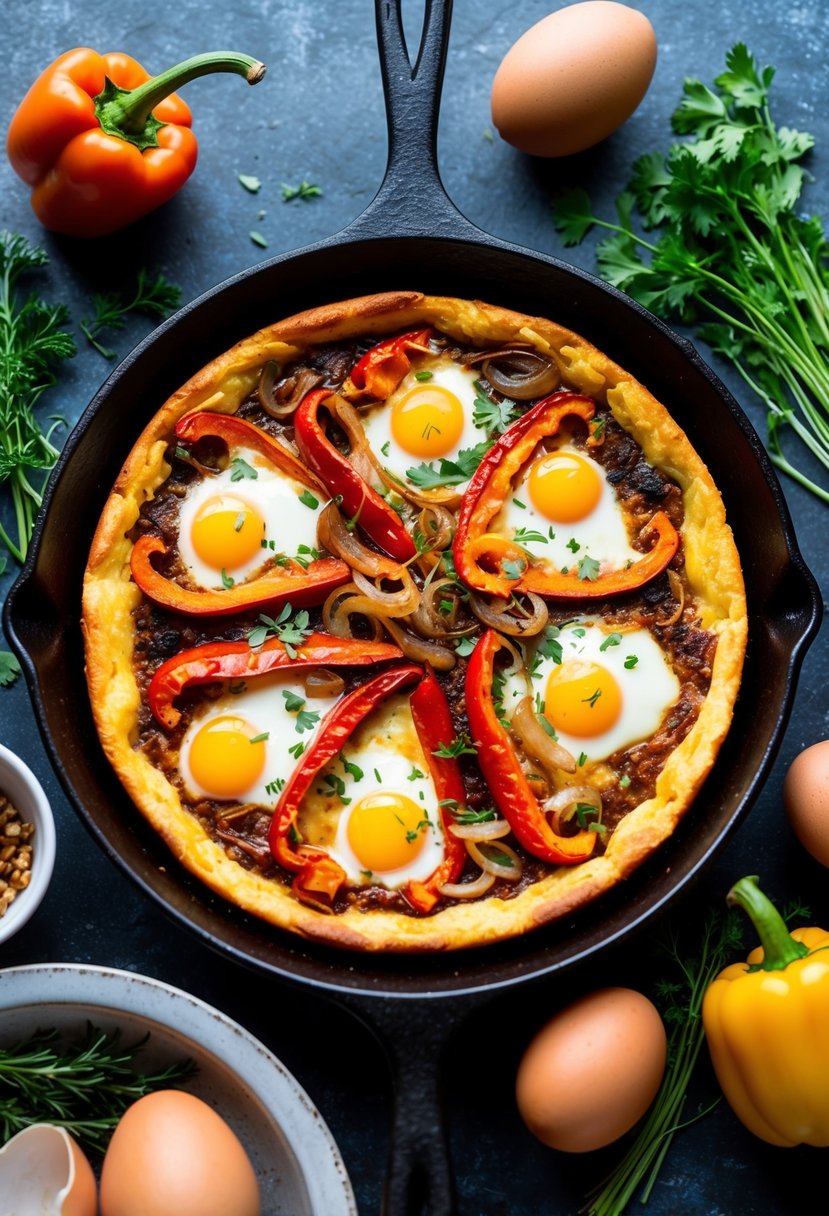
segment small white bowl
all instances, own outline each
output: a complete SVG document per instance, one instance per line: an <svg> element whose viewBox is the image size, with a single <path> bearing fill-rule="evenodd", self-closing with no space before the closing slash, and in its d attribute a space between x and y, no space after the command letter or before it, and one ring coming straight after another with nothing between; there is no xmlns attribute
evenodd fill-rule
<svg viewBox="0 0 829 1216"><path fill-rule="evenodd" d="M49 802L40 783L34 774L17 755L0 744L0 790L16 808L22 821L33 823L35 828L32 838L32 875L29 885L17 895L0 919L0 943L11 937L27 922L42 900L49 886L55 861L56 843L54 820Z"/></svg>

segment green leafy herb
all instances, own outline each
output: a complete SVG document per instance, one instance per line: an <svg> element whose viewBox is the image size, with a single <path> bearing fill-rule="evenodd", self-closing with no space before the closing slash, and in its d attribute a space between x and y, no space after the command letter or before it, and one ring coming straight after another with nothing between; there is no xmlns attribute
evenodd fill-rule
<svg viewBox="0 0 829 1216"><path fill-rule="evenodd" d="M548 544L548 539L541 532L522 527L518 527L513 534L513 540L521 546L531 543L541 543Z"/></svg>
<svg viewBox="0 0 829 1216"><path fill-rule="evenodd" d="M311 509L316 509L319 505L319 499L312 494L307 488L299 497L299 501L304 505Z"/></svg>
<svg viewBox="0 0 829 1216"><path fill-rule="evenodd" d="M296 712L302 709L306 703L304 698L290 690L283 690L282 694L286 704L286 710L289 712Z"/></svg>
<svg viewBox="0 0 829 1216"><path fill-rule="evenodd" d="M477 811L465 808L463 809L457 809L457 803L455 808L450 808L450 812L457 823L468 825L493 821L498 817L495 810L491 808L483 809Z"/></svg>
<svg viewBox="0 0 829 1216"><path fill-rule="evenodd" d="M231 470L230 479L233 483L244 479L258 480L258 471L241 457L237 456L231 461L230 468Z"/></svg>
<svg viewBox="0 0 829 1216"><path fill-rule="evenodd" d="M545 657L550 658L556 663L561 664L563 656L563 650L562 645L558 638L559 632L559 627L547 625L544 630L537 647L539 654Z"/></svg>
<svg viewBox="0 0 829 1216"><path fill-rule="evenodd" d="M235 581L232 576L228 575L224 567L221 570L221 578L222 584L225 589L230 589L235 585Z"/></svg>
<svg viewBox="0 0 829 1216"><path fill-rule="evenodd" d="M301 741L288 748L288 752L296 759L300 758L304 752L306 746L304 742Z"/></svg>
<svg viewBox="0 0 829 1216"><path fill-rule="evenodd" d="M299 733L312 730L320 720L321 714L316 711L301 710L297 716L296 727L296 731Z"/></svg>
<svg viewBox="0 0 829 1216"><path fill-rule="evenodd" d="M253 744L268 741L270 734L269 730L261 733L249 738L249 743Z"/></svg>
<svg viewBox="0 0 829 1216"><path fill-rule="evenodd" d="M473 403L473 421L474 425L483 429L490 435L503 433L518 416L518 409L515 403L508 399L498 402L491 400L486 394L480 381L475 381L475 386L477 393Z"/></svg>
<svg viewBox="0 0 829 1216"><path fill-rule="evenodd" d="M114 359L118 353L103 346L98 339L105 330L123 330L127 315L139 313L161 320L167 317L181 303L181 291L179 287L171 283L159 272L151 279L145 269L138 270L135 289L131 299L117 292L95 294L92 300L96 315L92 321L81 320L79 327L91 345L107 359Z"/></svg>
<svg viewBox="0 0 829 1216"><path fill-rule="evenodd" d="M585 556L579 560L577 571L578 578L582 580L594 581L598 577L599 571L599 562L591 557Z"/></svg>
<svg viewBox="0 0 829 1216"><path fill-rule="evenodd" d="M280 777L266 784L265 789L266 793L272 796L276 796L280 794L285 785L285 779Z"/></svg>
<svg viewBox="0 0 829 1216"><path fill-rule="evenodd" d="M505 559L500 564L500 569L505 578L515 581L521 578L527 568L527 563L523 558L513 560Z"/></svg>
<svg viewBox="0 0 829 1216"><path fill-rule="evenodd" d="M356 781L360 781L364 776L364 771L356 764L346 759L344 755L341 754L340 759L345 772L353 777Z"/></svg>
<svg viewBox="0 0 829 1216"><path fill-rule="evenodd" d="M415 380L419 382L427 382L433 378L433 372L426 370L422 370L415 373Z"/></svg>
<svg viewBox="0 0 829 1216"><path fill-rule="evenodd" d="M567 244L579 243L594 223L614 233L597 247L601 275L653 311L694 325L717 354L730 361L766 407L769 448L773 463L827 503L829 488L808 478L784 452L780 432L788 425L825 466L829 463L829 247L820 218L806 215L799 197L807 175L800 162L814 143L812 135L774 124L768 99L775 69L758 67L744 44L738 42L726 56L726 71L714 80L714 90L693 77L685 81L682 101L672 117L675 132L690 139L672 145L665 156L651 153L636 161L630 186L617 200L618 223L596 218L584 191L572 191L554 204L554 219ZM648 241L633 228L635 210L645 230L658 230L658 235Z"/></svg>
<svg viewBox="0 0 829 1216"><path fill-rule="evenodd" d="M20 665L16 657L10 651L0 651L0 687L7 687L14 683L20 673Z"/></svg>
<svg viewBox="0 0 829 1216"><path fill-rule="evenodd" d="M741 945L741 928L736 910L729 910L724 914L712 912L706 917L699 942L688 949L673 930L659 944L659 950L674 966L677 979L663 980L657 986L657 997L669 1028L667 1068L656 1098L630 1147L607 1178L587 1197L586 1216L620 1216L641 1187L640 1202L646 1204L676 1131L706 1114L712 1107L699 1111L689 1119L682 1116L687 1090L704 1038L700 1009L705 991Z"/></svg>
<svg viewBox="0 0 829 1216"><path fill-rule="evenodd" d="M407 777L408 782L412 782L416 780L423 779L424 773L420 769L415 766L413 766Z"/></svg>
<svg viewBox="0 0 829 1216"><path fill-rule="evenodd" d="M487 441L483 441L471 448L459 450L456 461L442 457L437 470L432 463L424 463L406 470L406 476L413 485L422 488L431 488L439 486L462 484L470 479L492 444Z"/></svg>
<svg viewBox="0 0 829 1216"><path fill-rule="evenodd" d="M438 748L434 749L432 754L438 757L447 758L455 758L461 755L476 755L477 751L467 734L463 733L454 737L450 744L441 744Z"/></svg>
<svg viewBox="0 0 829 1216"><path fill-rule="evenodd" d="M272 618L264 614L259 615L259 624L249 632L247 639L252 648L262 646L269 636L276 636L284 645L289 657L296 658L296 647L303 643L312 631L307 610L299 610L293 618L291 605L288 603L283 606L277 618Z"/></svg>
<svg viewBox="0 0 829 1216"><path fill-rule="evenodd" d="M638 663L638 656L630 655L625 658L624 663L624 667L629 670L635 668Z"/></svg>
<svg viewBox="0 0 829 1216"><path fill-rule="evenodd" d="M607 832L607 828L599 820L600 811L596 806L590 803L577 803L574 810L574 816L579 826L583 830L591 830L603 834Z"/></svg>
<svg viewBox="0 0 829 1216"><path fill-rule="evenodd" d="M47 477L59 453L50 440L60 419L53 419L50 427L44 431L33 413L41 394L55 382L54 365L76 353L72 336L61 328L69 320L65 306L47 304L32 292L22 301L15 292L19 279L26 273L47 266L48 258L42 250L29 244L22 236L0 231L0 481L10 487L15 519L15 540L0 524L0 540L19 563L25 560Z"/></svg>
<svg viewBox="0 0 829 1216"><path fill-rule="evenodd" d="M618 646L622 641L622 634L614 632L608 635L600 645L599 649L602 653L612 647Z"/></svg>
<svg viewBox="0 0 829 1216"><path fill-rule="evenodd" d="M256 230L251 230L249 233L249 237L252 243L262 248L268 248L268 242L264 235Z"/></svg>
<svg viewBox="0 0 829 1216"><path fill-rule="evenodd" d="M620 778L619 783L620 787L624 789L629 787L631 783L631 777L627 774L623 774Z"/></svg>
<svg viewBox="0 0 829 1216"><path fill-rule="evenodd" d="M298 186L292 186L286 183L281 184L283 202L289 202L295 199L299 199L305 201L322 195L322 190L318 185L310 183L303 179Z"/></svg>
<svg viewBox="0 0 829 1216"><path fill-rule="evenodd" d="M143 1073L136 1070L133 1059L149 1039L148 1035L129 1044L122 1044L119 1032L106 1033L88 1022L85 1036L80 1042L61 1043L55 1030L39 1030L26 1039L8 1048L0 1048L0 1140L5 1141L31 1124L46 1122L65 1128L89 1151L103 1155L116 1125L128 1106L141 1097L155 1090L178 1086L195 1072L195 1063L188 1059L179 1060L162 1069Z"/></svg>
<svg viewBox="0 0 829 1216"><path fill-rule="evenodd" d="M465 637L458 640L455 646L455 651L458 656L464 658L469 657L475 648L476 642L474 639Z"/></svg>
<svg viewBox="0 0 829 1216"><path fill-rule="evenodd" d="M259 178L253 175L238 174L238 180L245 190L251 193L257 193L261 188L261 182Z"/></svg>

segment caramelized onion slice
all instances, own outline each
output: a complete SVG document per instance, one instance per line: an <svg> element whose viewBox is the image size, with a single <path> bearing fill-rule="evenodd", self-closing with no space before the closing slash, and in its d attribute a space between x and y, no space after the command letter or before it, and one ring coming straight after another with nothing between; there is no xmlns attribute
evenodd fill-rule
<svg viewBox="0 0 829 1216"><path fill-rule="evenodd" d="M447 577L428 581L424 585L419 606L411 617L410 624L424 636L437 639L461 637L474 632L477 628L475 621L464 624L458 622L458 615L462 590L453 579ZM440 611L443 602L452 603L449 611Z"/></svg>
<svg viewBox="0 0 829 1216"><path fill-rule="evenodd" d="M262 408L271 416L278 419L284 419L293 414L306 394L324 381L324 374L305 367L285 380L277 390L276 382L282 371L275 361L271 360L263 367L258 384L257 395Z"/></svg>
<svg viewBox="0 0 829 1216"><path fill-rule="evenodd" d="M550 776L554 776L557 772L574 773L576 769L576 761L565 748L548 734L536 716L532 696L525 696L519 701L510 720L510 728L517 737L526 753L539 763Z"/></svg>
<svg viewBox="0 0 829 1216"><path fill-rule="evenodd" d="M322 611L323 624L328 632L338 637L351 638L357 637L351 626L351 616L357 615L365 619L371 640L378 641L383 638L383 630L377 612L377 606L365 597L358 594L356 587L352 582L336 589L324 603Z"/></svg>
<svg viewBox="0 0 829 1216"><path fill-rule="evenodd" d="M338 696L342 693L345 687L345 682L342 676L335 672L324 668L317 668L305 675L304 682L305 693L308 698L318 698Z"/></svg>
<svg viewBox="0 0 829 1216"><path fill-rule="evenodd" d="M560 377L558 369L553 360L530 348L510 347L476 356L473 362L481 362L483 374L494 389L515 400L527 400L544 397L560 384Z"/></svg>
<svg viewBox="0 0 829 1216"><path fill-rule="evenodd" d="M453 835L461 839L477 841L499 839L509 833L510 826L506 819L495 819L472 824L452 823L449 828Z"/></svg>
<svg viewBox="0 0 829 1216"><path fill-rule="evenodd" d="M563 788L550 797L544 805L544 812L551 815L551 828L559 835L567 835L566 826L575 813L578 804L594 806L598 814L595 822L601 823L602 801L600 791L586 785Z"/></svg>
<svg viewBox="0 0 829 1216"><path fill-rule="evenodd" d="M510 636L523 638L538 635L548 623L548 610L545 601L539 596L531 592L523 593L530 606L525 610L513 596L510 600L491 600L487 597L471 591L469 600L470 606L475 615L486 625Z"/></svg>
<svg viewBox="0 0 829 1216"><path fill-rule="evenodd" d="M378 605L379 610L385 615L397 616L408 616L416 610L420 602L421 594L408 571L402 566L397 574L382 576L375 582L356 569L353 574L354 583L360 592ZM395 591L387 591L377 584L382 581L383 577L401 585Z"/></svg>
<svg viewBox="0 0 829 1216"><path fill-rule="evenodd" d="M457 899L473 899L484 894L491 888L495 881L495 874L482 869L477 878L470 882L452 884L448 883L440 884L437 889L444 896Z"/></svg>
<svg viewBox="0 0 829 1216"><path fill-rule="evenodd" d="M402 651L406 657L419 662L429 663L435 670L448 671L456 666L456 655L435 642L422 638L406 629L390 617L385 616L379 618L383 628Z"/></svg>
<svg viewBox="0 0 829 1216"><path fill-rule="evenodd" d="M511 881L515 881L520 878L523 870L522 861L514 849L499 840L495 842L481 842L481 845L473 841L467 841L466 846L470 855L485 871L494 875Z"/></svg>
<svg viewBox="0 0 829 1216"><path fill-rule="evenodd" d="M354 570L373 577L396 577L403 568L392 559L369 548L349 529L335 501L331 500L320 513L318 520L318 539L321 546L334 555L343 559Z"/></svg>

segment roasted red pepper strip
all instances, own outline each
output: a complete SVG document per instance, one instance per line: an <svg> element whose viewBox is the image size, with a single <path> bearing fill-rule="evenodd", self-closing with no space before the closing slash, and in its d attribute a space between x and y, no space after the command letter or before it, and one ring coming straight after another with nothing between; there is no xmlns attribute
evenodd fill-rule
<svg viewBox="0 0 829 1216"><path fill-rule="evenodd" d="M78 237L98 237L126 226L173 197L196 167L197 149L189 107L173 92L192 79L210 72L236 72L253 85L264 76L265 67L252 57L231 52L217 52L196 56L153 78L131 57L118 51L103 55L84 47L66 52L45 69L27 92L10 123L7 140L8 157L14 170L33 190L31 204L40 222L50 230Z"/></svg>
<svg viewBox="0 0 829 1216"><path fill-rule="evenodd" d="M163 663L155 672L148 688L148 700L152 713L162 726L173 730L182 715L173 703L186 688L222 680L247 680L277 670L289 670L310 667L365 666L402 658L401 650L391 644L342 638L314 632L301 644L289 649L277 638L271 638L260 647L252 649L247 641L223 641L211 642L185 650Z"/></svg>
<svg viewBox="0 0 829 1216"><path fill-rule="evenodd" d="M190 413L180 420L175 429L176 437L185 443L193 444L206 437L217 437L229 446L243 446L256 451L282 472L326 497L326 490L303 461L276 439L255 425L232 414L227 415L205 411Z"/></svg>
<svg viewBox="0 0 829 1216"><path fill-rule="evenodd" d="M533 855L551 864L574 864L586 860L594 851L597 837L595 832L582 830L570 837L561 836L553 831L543 810L527 782L507 731L501 723L492 698L492 684L495 656L504 641L496 631L488 630L480 639L469 660L466 678L466 707L472 739L477 749L480 766L495 801L520 843Z"/></svg>
<svg viewBox="0 0 829 1216"><path fill-rule="evenodd" d="M531 563L524 553L525 568L518 578L508 578L503 574L500 561L506 548L515 548L510 541L489 532L488 528L511 493L513 480L530 458L541 440L556 433L564 418L576 416L589 423L594 413L594 403L587 397L567 392L558 392L539 402L510 426L488 452L473 476L462 501L453 551L456 570L465 583L475 589L506 599L518 590L556 599L595 599L631 590L649 581L664 570L677 551L679 536L664 511L655 513L647 526L656 535L653 547L628 568L601 573L593 580L579 578L576 567L566 573ZM490 570L481 564L489 557Z"/></svg>
<svg viewBox="0 0 829 1216"><path fill-rule="evenodd" d="M386 698L414 683L418 685L412 696L412 711L416 729L427 758L439 800L448 799L465 800L465 792L456 761L433 756L434 749L451 742L454 732L450 714L441 690L433 676L417 666L407 665L380 674L341 699L324 719L316 737L285 786L274 814L269 839L274 858L285 868L296 873L293 889L298 898L319 907L323 896L329 893L331 901L346 880L345 872L323 851L296 840L296 819L303 800L322 769L340 754L345 744L362 721ZM402 892L417 911L429 911L439 897L437 887L440 883L453 881L460 875L466 854L464 844L448 830L451 821L445 809L441 808L445 838L444 861L424 883L407 883ZM341 872L339 886L331 891L334 866ZM318 872L324 876L323 883L318 880Z"/></svg>
<svg viewBox="0 0 829 1216"><path fill-rule="evenodd" d="M417 550L401 519L375 490L367 484L348 460L329 440L319 416L320 405L332 395L329 389L313 390L303 399L294 416L295 438L299 451L311 470L324 484L332 495L341 498L343 512L358 523L359 527L379 548L399 562L406 562L416 555Z"/></svg>
<svg viewBox="0 0 829 1216"><path fill-rule="evenodd" d="M165 554L168 548L162 538L148 535L137 538L133 548L130 561L132 577L147 597L157 604L172 611L195 616L226 616L243 611L278 607L289 601L295 608L320 604L330 592L350 579L352 570L340 559L328 558L312 561L306 569L296 562L271 568L259 577L226 589L189 589L180 586L157 571L150 562L153 554Z"/></svg>
<svg viewBox="0 0 829 1216"><path fill-rule="evenodd" d="M355 388L378 400L385 400L398 386L410 369L411 364L407 351L414 350L427 353L429 340L432 331L427 327L382 342L370 350L360 359L351 372L351 381Z"/></svg>

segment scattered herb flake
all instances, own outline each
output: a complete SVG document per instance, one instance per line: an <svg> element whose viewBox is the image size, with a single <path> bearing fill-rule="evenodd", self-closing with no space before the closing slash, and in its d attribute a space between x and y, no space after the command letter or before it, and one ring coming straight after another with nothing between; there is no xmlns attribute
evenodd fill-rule
<svg viewBox="0 0 829 1216"><path fill-rule="evenodd" d="M253 175L239 174L237 179L244 189L250 193L257 193L261 188L261 182L259 178Z"/></svg>

